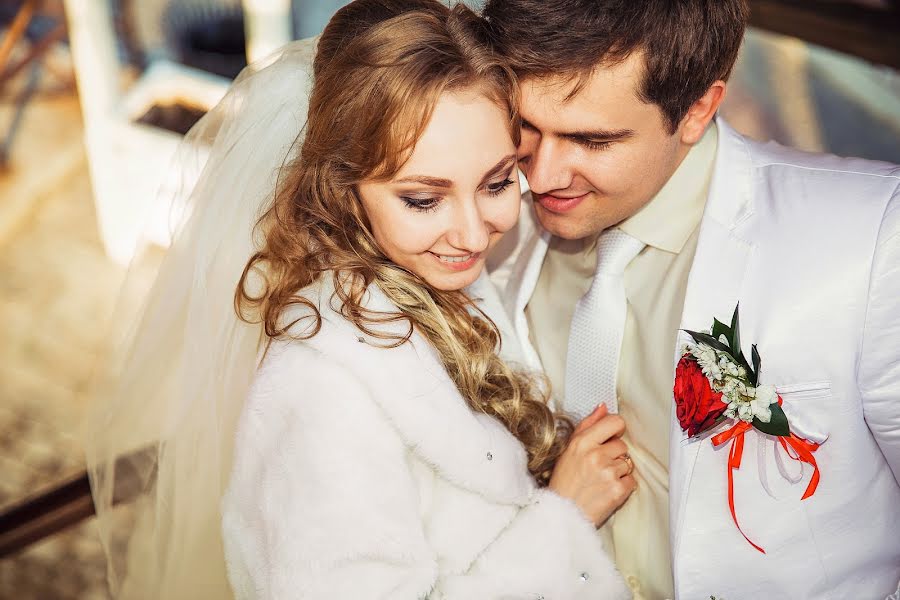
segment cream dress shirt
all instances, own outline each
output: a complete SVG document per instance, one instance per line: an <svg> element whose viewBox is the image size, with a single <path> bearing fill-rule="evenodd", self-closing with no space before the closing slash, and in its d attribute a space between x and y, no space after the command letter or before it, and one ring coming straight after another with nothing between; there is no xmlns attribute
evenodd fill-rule
<svg viewBox="0 0 900 600"><path fill-rule="evenodd" d="M673 397L675 341L683 306L688 276L696 248L698 230L712 176L718 140L717 127L713 122L698 144L692 148L665 186L642 210L617 226L647 245L625 270L627 313L617 380L619 412L626 424L625 441L635 465L636 491L599 532L637 600L660 600L674 597L669 537L668 478L668 436ZM566 359L571 321L577 301L588 291L596 268L596 236L579 240L552 239L533 294L526 309L531 344L535 347L551 384L554 401L564 408Z"/></svg>

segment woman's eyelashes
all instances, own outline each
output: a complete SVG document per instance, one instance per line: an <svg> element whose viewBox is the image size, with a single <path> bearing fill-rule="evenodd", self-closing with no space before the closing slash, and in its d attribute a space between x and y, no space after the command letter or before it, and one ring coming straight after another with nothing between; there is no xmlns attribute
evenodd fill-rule
<svg viewBox="0 0 900 600"><path fill-rule="evenodd" d="M487 190L490 195L494 196L498 195L502 193L510 186L515 182L511 179L508 175L503 181L489 184L487 186Z"/></svg>
<svg viewBox="0 0 900 600"><path fill-rule="evenodd" d="M401 195L400 198L407 207L418 212L429 212L437 209L438 205L442 202L443 197L439 196L429 197L414 197ZM507 176L501 181L490 183L484 186L484 190L492 197L500 195L510 187L514 182L507 173Z"/></svg>
<svg viewBox="0 0 900 600"><path fill-rule="evenodd" d="M406 196L400 196L400 199L405 203L408 208L421 212L429 212L436 209L441 200L441 197L418 198L414 198Z"/></svg>

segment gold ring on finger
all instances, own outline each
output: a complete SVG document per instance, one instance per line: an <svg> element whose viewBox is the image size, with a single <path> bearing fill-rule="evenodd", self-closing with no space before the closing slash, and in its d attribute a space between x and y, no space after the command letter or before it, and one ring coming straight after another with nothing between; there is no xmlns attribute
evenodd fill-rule
<svg viewBox="0 0 900 600"><path fill-rule="evenodd" d="M625 475L630 475L634 469L634 464L632 459L628 453L624 454L619 457L626 463L628 470Z"/></svg>

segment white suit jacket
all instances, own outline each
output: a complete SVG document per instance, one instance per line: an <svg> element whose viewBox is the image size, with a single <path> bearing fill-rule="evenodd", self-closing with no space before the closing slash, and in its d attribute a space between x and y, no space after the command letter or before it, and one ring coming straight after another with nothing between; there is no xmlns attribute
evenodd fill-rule
<svg viewBox="0 0 900 600"><path fill-rule="evenodd" d="M417 333L410 342L389 350L345 320L329 301L333 287L327 283L306 295L320 306L323 328L308 341L277 341L265 357L239 421L233 470L222 504L224 545L230 582L238 599L432 600L619 599L628 597L627 589L602 548L593 526L574 504L545 489L535 489L522 445L495 419L471 411L445 371L435 350ZM375 286L369 288L367 309L397 312L385 295ZM473 288L488 311L503 313L485 280L485 294ZM391 332L406 331L402 323L384 327ZM288 318L300 316L303 309L296 309Z"/></svg>
<svg viewBox="0 0 900 600"><path fill-rule="evenodd" d="M735 473L735 502L739 522L749 537L767 551L761 555L743 539L733 523L727 503L727 445L716 450L708 439L687 441L672 410L670 437L670 519L676 595L685 600L715 597L728 599L885 598L900 585L900 250L900 167L883 163L803 153L771 143L763 145L744 138L719 119L719 145L715 169L687 288L681 329L709 329L714 317L727 322L739 301L744 354L750 356L750 343L756 343L762 357L761 383L776 385L795 431L814 441L827 440L815 454L822 478L814 497L800 501L812 472L807 467L798 482L799 465L776 454L776 441L753 430L747 434L742 467ZM526 364L540 369L538 353L530 346L524 310L535 287L548 242L529 205L518 228L492 258L492 277L501 289ZM687 336L681 332L672 354L674 367Z"/></svg>

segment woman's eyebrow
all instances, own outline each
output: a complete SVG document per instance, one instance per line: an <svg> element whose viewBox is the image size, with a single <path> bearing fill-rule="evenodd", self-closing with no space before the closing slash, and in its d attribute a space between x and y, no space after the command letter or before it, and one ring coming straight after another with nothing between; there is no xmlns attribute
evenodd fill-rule
<svg viewBox="0 0 900 600"><path fill-rule="evenodd" d="M418 175L411 175L395 181L396 184L413 183L423 184L430 187L443 188L450 188L453 186L453 182L447 179Z"/></svg>
<svg viewBox="0 0 900 600"><path fill-rule="evenodd" d="M410 175L394 181L395 184L407 184L412 183L425 185L431 187L448 189L453 187L453 182L448 179L441 178L423 175ZM483 184L494 177L500 174L509 167L516 157L515 153L504 157L486 173L481 182Z"/></svg>
<svg viewBox="0 0 900 600"><path fill-rule="evenodd" d="M516 154L511 154L504 157L486 173L481 182L481 185L501 174L509 168L516 158Z"/></svg>

